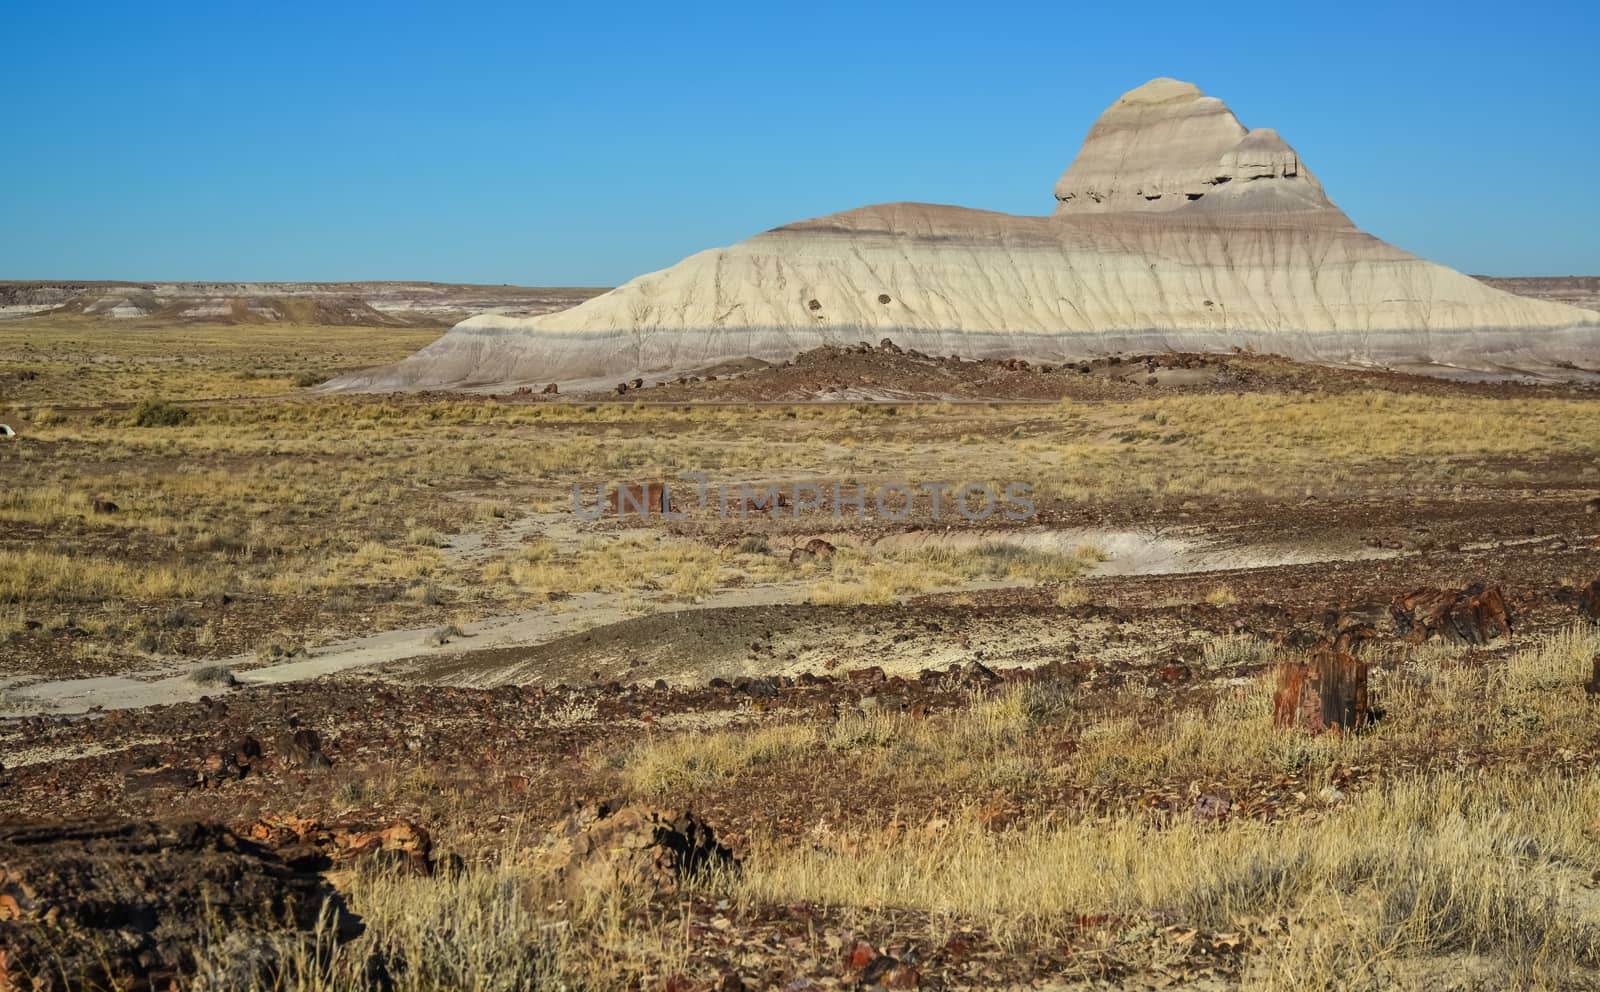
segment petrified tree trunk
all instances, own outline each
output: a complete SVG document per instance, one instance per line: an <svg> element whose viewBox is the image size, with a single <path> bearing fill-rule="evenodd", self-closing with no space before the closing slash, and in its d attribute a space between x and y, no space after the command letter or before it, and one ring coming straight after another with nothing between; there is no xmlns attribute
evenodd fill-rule
<svg viewBox="0 0 1600 992"><path fill-rule="evenodd" d="M1274 703L1274 723L1282 727L1297 727L1315 734L1330 730L1356 730L1364 727L1368 719L1367 678L1368 666L1350 655L1333 651L1317 653L1308 663L1293 663L1280 665Z"/></svg>

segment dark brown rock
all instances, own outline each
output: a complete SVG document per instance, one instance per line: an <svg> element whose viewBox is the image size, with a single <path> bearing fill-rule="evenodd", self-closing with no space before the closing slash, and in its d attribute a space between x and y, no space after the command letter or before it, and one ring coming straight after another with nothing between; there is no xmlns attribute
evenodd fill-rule
<svg viewBox="0 0 1600 992"><path fill-rule="evenodd" d="M325 910L338 936L355 936L360 923L346 911L334 889L319 875L298 870L218 824L73 823L0 829L0 989L52 990L86 988L164 989L188 985L187 978L220 967L232 974L235 987L274 986L282 951L307 940ZM243 935L222 948L214 945L218 933Z"/></svg>
<svg viewBox="0 0 1600 992"><path fill-rule="evenodd" d="M298 728L285 738L283 749L286 761L292 766L310 770L328 768L332 766L331 760L323 753L320 735L316 731L309 728Z"/></svg>
<svg viewBox="0 0 1600 992"><path fill-rule="evenodd" d="M1580 613L1592 621L1600 622L1600 579L1596 579L1580 593L1577 602Z"/></svg>

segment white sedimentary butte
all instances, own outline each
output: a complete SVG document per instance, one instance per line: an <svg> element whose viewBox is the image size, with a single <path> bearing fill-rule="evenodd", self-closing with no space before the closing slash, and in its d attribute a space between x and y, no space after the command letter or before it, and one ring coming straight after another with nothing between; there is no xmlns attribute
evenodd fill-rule
<svg viewBox="0 0 1600 992"><path fill-rule="evenodd" d="M819 344L891 338L901 346L938 354L1058 360L1114 351L1254 349L1330 363L1451 366L1495 372L1537 371L1600 358L1600 320L1593 311L1510 295L1361 233L1335 205L1290 145L1270 128L1245 129L1224 104L1186 83L1159 78L1124 95L1095 122L1079 154L1056 185L1054 215L1036 218L912 202L872 206L781 227L732 246L705 251L562 312L529 318L483 315L466 320L425 350L396 365L336 380L333 389L462 387L660 376L747 356L779 361Z"/></svg>

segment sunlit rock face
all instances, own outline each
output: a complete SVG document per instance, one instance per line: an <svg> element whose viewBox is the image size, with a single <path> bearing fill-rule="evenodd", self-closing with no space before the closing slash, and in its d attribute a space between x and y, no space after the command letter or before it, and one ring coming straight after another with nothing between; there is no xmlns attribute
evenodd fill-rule
<svg viewBox="0 0 1600 992"><path fill-rule="evenodd" d="M1124 95L1103 113L1091 129L1080 152L1055 187L1057 217L1099 212L1172 212L1212 196L1210 207L1261 206L1270 200L1277 209L1330 209L1334 206L1291 147L1272 128L1245 129L1221 100L1205 96L1194 85L1165 78L1154 80Z"/></svg>
<svg viewBox="0 0 1600 992"><path fill-rule="evenodd" d="M579 383L673 374L743 357L780 361L811 347L890 337L901 346L938 354L1056 361L1112 351L1256 349L1321 362L1455 367L1495 373L1542 372L1600 360L1600 317L1592 311L1512 295L1393 247L1357 229L1335 205L1292 147L1273 128L1246 129L1223 103L1187 83L1158 78L1124 95L1102 114L1056 187L1052 216L1019 216L915 202L877 205L786 225L732 246L705 251L562 312L532 317L490 313L464 321L434 344L397 365L344 377L332 389L478 388L550 382Z"/></svg>

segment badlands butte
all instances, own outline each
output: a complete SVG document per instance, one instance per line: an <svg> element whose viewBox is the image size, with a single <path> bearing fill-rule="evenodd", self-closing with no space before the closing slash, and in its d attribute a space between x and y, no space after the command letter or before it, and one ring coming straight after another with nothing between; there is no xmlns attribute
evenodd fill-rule
<svg viewBox="0 0 1600 992"><path fill-rule="evenodd" d="M814 347L890 337L902 347L929 353L1056 362L1121 351L1217 352L1243 348L1312 361L1516 374L1595 363L1600 331L1593 312L1501 292L1364 234L1338 208L1291 145L1272 128L1246 129L1223 102L1184 82L1158 78L1125 94L1103 113L1055 187L1053 215L1035 218L914 202L877 205L786 225L733 246L705 251L565 311L529 318L487 314L470 318L415 356L389 368L343 377L335 389L453 388L672 376L735 358L781 361Z"/></svg>
<svg viewBox="0 0 1600 992"><path fill-rule="evenodd" d="M1055 188L1054 214L1030 218L902 203L791 225L610 290L378 283L0 282L0 672L0 991L409 992L518 990L1407 990L1600 989L1600 393L1595 384L1600 277L1470 278L1408 255L1354 229L1283 137L1244 126L1188 84L1157 79L1113 104ZM799 489L885 491L892 485L1027 484L1032 515L942 513L920 497L887 513L802 509ZM674 500L674 516L593 514L597 487L649 497L684 473L778 497L756 514Z"/></svg>

